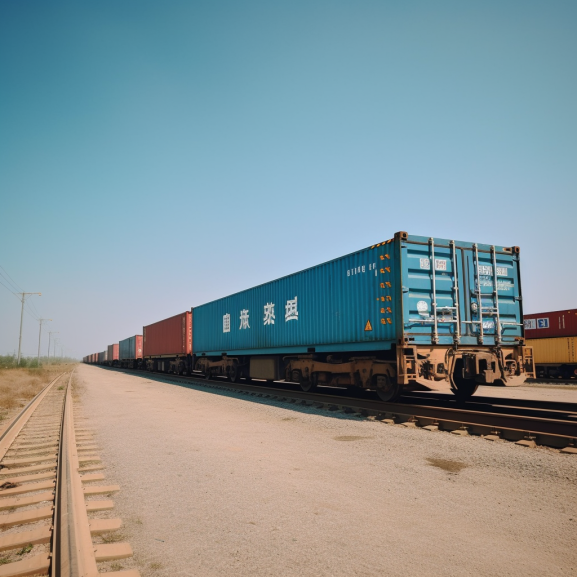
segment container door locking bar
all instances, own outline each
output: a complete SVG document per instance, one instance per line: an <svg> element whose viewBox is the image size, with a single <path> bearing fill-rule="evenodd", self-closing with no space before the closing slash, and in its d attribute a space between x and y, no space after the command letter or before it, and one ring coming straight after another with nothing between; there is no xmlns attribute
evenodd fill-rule
<svg viewBox="0 0 577 577"><path fill-rule="evenodd" d="M498 281L497 272L496 253L495 246L491 246L492 261L493 267L493 286L494 290L493 292L495 308L494 310L495 314L496 332L495 341L498 346L501 342L501 336L502 338L501 329L500 316L498 294Z"/></svg>
<svg viewBox="0 0 577 577"><path fill-rule="evenodd" d="M457 265L456 251L455 242L451 240L450 243L452 250L451 256L452 262L454 282L452 287L455 306L448 306L438 307L437 301L436 284L436 271L434 238L430 237L429 240L431 259L432 277L432 320L418 319L409 319L409 322L413 322L422 324L427 323L433 323L433 331L432 340L433 344L438 344L439 339L438 328L438 311L451 311L451 319L442 318L441 322L455 324L455 329L453 336L455 344L460 344L460 322L458 288Z"/></svg>
<svg viewBox="0 0 577 577"><path fill-rule="evenodd" d="M460 305L459 300L458 279L457 272L457 267L456 248L454 240L449 241L452 251L452 262L454 282L453 288L454 298L454 307L456 324L455 326L454 341L455 345L460 343L460 314L459 309Z"/></svg>
<svg viewBox="0 0 577 577"><path fill-rule="evenodd" d="M475 278L478 310L479 324L478 343L483 345L484 339L483 312L480 277L479 266L478 247L476 243L473 245L475 256Z"/></svg>

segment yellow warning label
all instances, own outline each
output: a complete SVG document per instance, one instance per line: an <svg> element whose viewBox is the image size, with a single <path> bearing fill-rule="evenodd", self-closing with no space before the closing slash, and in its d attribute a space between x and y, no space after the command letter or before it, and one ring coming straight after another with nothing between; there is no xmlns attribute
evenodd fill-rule
<svg viewBox="0 0 577 577"><path fill-rule="evenodd" d="M365 331L373 331L372 326L370 322L370 320L368 320L365 326Z"/></svg>

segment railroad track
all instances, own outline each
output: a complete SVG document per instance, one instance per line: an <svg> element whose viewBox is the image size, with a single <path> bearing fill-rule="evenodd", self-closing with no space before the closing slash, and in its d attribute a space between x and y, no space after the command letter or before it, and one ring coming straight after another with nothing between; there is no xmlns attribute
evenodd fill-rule
<svg viewBox="0 0 577 577"><path fill-rule="evenodd" d="M72 373L62 373L40 392L13 420L0 437L0 577L22 577L32 575L50 575L54 577L93 577L99 575L104 562L131 557L131 545L104 538L121 528L121 519L96 518L98 512L113 509L113 501L98 499L98 495L109 495L119 490L119 486L95 484L104 481L104 474L96 472L103 468L96 454L92 432L76 422L80 419L75 418L71 387ZM106 572L107 576L140 577L136 570Z"/></svg>
<svg viewBox="0 0 577 577"><path fill-rule="evenodd" d="M427 393L419 394L409 393L398 402L386 403L359 395L351 396L348 391L326 388L327 393L305 393L289 383L260 384L231 383L224 380L208 380L193 376L186 377L160 373L141 373L137 371L116 368L98 367L107 370L126 372L138 376L192 386L247 395L263 401L270 400L287 402L295 406L307 406L377 419L387 423L424 428L430 431L442 430L461 435L479 435L493 441L506 440L530 447L541 445L556 448L565 453L577 453L577 405L573 403L559 403L487 397L473 397L468 403L459 403L453 396Z"/></svg>
<svg viewBox="0 0 577 577"><path fill-rule="evenodd" d="M529 384L555 385L577 385L577 378L568 379L552 378L542 378L536 377L538 378L527 379L526 383Z"/></svg>

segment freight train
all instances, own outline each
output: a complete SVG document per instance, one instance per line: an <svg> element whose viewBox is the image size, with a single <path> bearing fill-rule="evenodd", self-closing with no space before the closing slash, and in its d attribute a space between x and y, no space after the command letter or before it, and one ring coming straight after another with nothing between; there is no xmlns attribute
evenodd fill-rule
<svg viewBox="0 0 577 577"><path fill-rule="evenodd" d="M462 399L472 396L480 384L518 385L535 373L531 346L525 346L518 247L507 247L411 235L400 231L391 239L325 263L194 308L189 311L148 326L125 347L120 340L118 359L106 354L105 364L154 371L201 375L208 379L222 375L237 383L240 379L282 380L298 383L305 392L320 386L355 387L376 392L381 400L392 401L405 388L449 390ZM85 363L101 362L98 354L85 357ZM140 355L137 351L139 338L143 346Z"/></svg>
<svg viewBox="0 0 577 577"><path fill-rule="evenodd" d="M570 309L525 315L524 320L525 333L527 337L527 343L534 348L534 359L537 378L562 378L566 379L577 378L577 309Z"/></svg>

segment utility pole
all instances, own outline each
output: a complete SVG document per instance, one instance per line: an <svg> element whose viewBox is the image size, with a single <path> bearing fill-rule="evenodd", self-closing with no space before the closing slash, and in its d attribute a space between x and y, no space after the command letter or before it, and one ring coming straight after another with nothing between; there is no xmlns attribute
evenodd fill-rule
<svg viewBox="0 0 577 577"><path fill-rule="evenodd" d="M26 298L31 295L36 295L41 296L41 293L30 293L22 292L17 294L21 295L21 303L22 301L21 314L20 330L19 339L19 346L18 351L17 366L21 365L20 364L21 354L21 344L22 334L23 318L24 306Z"/></svg>
<svg viewBox="0 0 577 577"><path fill-rule="evenodd" d="M55 337L53 345L53 357L55 360L56 356L56 346L60 341L60 339L56 339Z"/></svg>
<svg viewBox="0 0 577 577"><path fill-rule="evenodd" d="M41 338L42 324L45 322L49 322L53 320L51 319L39 319L39 336L38 351L37 364L38 368L40 365L39 360L40 354Z"/></svg>
<svg viewBox="0 0 577 577"><path fill-rule="evenodd" d="M51 335L54 334L58 334L58 331L51 331L53 332L49 332L49 336L48 353L48 360L49 358L50 353L51 339Z"/></svg>

